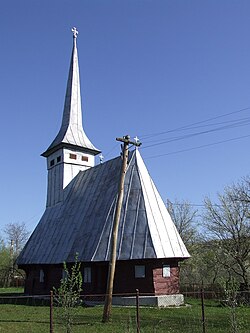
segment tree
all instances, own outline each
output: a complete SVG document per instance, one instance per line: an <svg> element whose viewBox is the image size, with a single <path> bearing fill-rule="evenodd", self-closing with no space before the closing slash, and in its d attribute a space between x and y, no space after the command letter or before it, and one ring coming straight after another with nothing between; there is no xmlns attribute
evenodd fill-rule
<svg viewBox="0 0 250 333"><path fill-rule="evenodd" d="M5 227L4 231L7 237L7 242L11 245L14 257L16 258L24 246L26 242L28 239L30 233L27 229L26 225L23 221L22 223L10 223L5 225Z"/></svg>
<svg viewBox="0 0 250 333"><path fill-rule="evenodd" d="M15 263L18 256L26 242L30 233L27 230L26 224L24 223L10 223L5 225L4 231L6 235L6 243L4 247L2 247L5 258L5 263L3 268L2 266L2 272L4 272L5 277L4 284L9 285L13 284L15 280L21 279L24 277L24 273L22 270L18 270L16 263Z"/></svg>
<svg viewBox="0 0 250 333"><path fill-rule="evenodd" d="M248 177L244 177L240 182L233 186L235 198L234 198L235 200L244 202L247 204L248 204L250 210L250 176L246 176Z"/></svg>
<svg viewBox="0 0 250 333"><path fill-rule="evenodd" d="M81 304L80 295L82 288L81 263L78 262L78 253L75 257L75 262L71 268L67 267L66 263L63 264L64 268L64 276L61 280L60 288L56 289L54 287L54 298L55 302L61 309L60 315L66 328L66 332L68 333L72 332L72 327L74 319L76 312L76 308Z"/></svg>
<svg viewBox="0 0 250 333"><path fill-rule="evenodd" d="M225 270L219 262L218 257L222 259L222 255L221 251L214 251L217 249L218 245L215 240L207 240L204 236L204 229L200 220L202 216L198 214L198 210L193 208L188 201L181 201L175 200L175 203L167 202L167 207L172 219L176 226L178 231L189 251L191 258L188 260L181 263L180 278L182 287L193 288L193 285L199 285L202 281L208 285L215 284L219 282L221 276L225 276Z"/></svg>
<svg viewBox="0 0 250 333"><path fill-rule="evenodd" d="M196 242L198 237L197 222L197 210L194 210L188 201L180 201L176 200L173 204L169 199L167 202L167 208L170 215L183 241L185 245L189 248Z"/></svg>
<svg viewBox="0 0 250 333"><path fill-rule="evenodd" d="M3 240L1 238L0 240L0 287L6 287L9 285L11 270L12 265L11 264L11 260L10 251L5 245Z"/></svg>
<svg viewBox="0 0 250 333"><path fill-rule="evenodd" d="M249 212L250 202L244 200L238 195L242 194L242 184L240 184L225 188L224 194L218 194L219 203L215 204L208 198L205 199L205 205L206 209L203 217L206 231L207 239L210 240L216 241L216 247L214 247L214 251L218 254L217 259L226 270L230 279L234 276L236 276L244 286L244 289L248 290L249 284L250 252L250 219Z"/></svg>
<svg viewBox="0 0 250 333"><path fill-rule="evenodd" d="M175 200L173 203L168 200L167 203L167 208L170 215L179 233L191 256L189 260L182 262L180 268L180 277L181 285L190 285L194 283L198 282L202 280L201 275L203 270L204 264L204 260L201 259L201 252L202 244L198 230L198 211L193 208L188 201L181 201Z"/></svg>

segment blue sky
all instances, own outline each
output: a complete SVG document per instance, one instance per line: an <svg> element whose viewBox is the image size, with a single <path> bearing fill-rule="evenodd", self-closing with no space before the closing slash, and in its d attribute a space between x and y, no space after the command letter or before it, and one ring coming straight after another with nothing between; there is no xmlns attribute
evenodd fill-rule
<svg viewBox="0 0 250 333"><path fill-rule="evenodd" d="M2 155L0 167L1 185L0 236L5 224L12 222L25 222L30 230L34 228L45 208L47 174L45 160L40 155L48 146L57 134L61 121L72 43L71 27L76 26L79 32L78 41L84 129L94 145L102 151L106 160L120 154L120 145L114 138L127 134L141 138L142 144L141 153L150 173L164 200L184 199L200 205L206 195L215 200L217 192L221 192L225 186L237 181L249 174L250 158L249 154L250 132L250 2L246 0L77 0L39 0L10 0L0 3L0 27L1 49L0 55L1 129Z"/></svg>

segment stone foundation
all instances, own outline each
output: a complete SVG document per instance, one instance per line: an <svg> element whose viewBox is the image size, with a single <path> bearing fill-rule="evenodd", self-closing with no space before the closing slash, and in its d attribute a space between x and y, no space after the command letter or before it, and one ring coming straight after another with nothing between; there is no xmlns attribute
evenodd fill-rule
<svg viewBox="0 0 250 333"><path fill-rule="evenodd" d="M139 305L142 306L149 306L164 307L179 306L184 305L184 296L181 294L175 294L171 295L167 295L149 296L139 296ZM135 306L136 304L136 299L135 295L130 297L113 297L112 302L113 305L128 306Z"/></svg>

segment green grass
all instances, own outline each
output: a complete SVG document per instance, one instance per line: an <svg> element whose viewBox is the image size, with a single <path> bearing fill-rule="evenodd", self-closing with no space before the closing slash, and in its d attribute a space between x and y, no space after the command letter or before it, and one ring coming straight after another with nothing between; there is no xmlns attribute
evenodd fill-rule
<svg viewBox="0 0 250 333"><path fill-rule="evenodd" d="M7 294L16 293L14 294L18 293L22 293L24 292L24 288L23 287L19 287L15 288L16 287L12 287L8 288L0 288L0 294Z"/></svg>
<svg viewBox="0 0 250 333"><path fill-rule="evenodd" d="M201 317L201 309L199 300L187 299L188 306L177 308L158 308L140 307L140 319L141 333L198 333L202 332ZM112 312L112 322L105 324L101 323L103 309L102 305L94 307L80 308L75 319L74 333L102 333L108 332L119 333L128 333L136 332L136 312L134 307L113 307ZM6 304L0 304L0 332L22 333L38 333L49 332L49 307L45 306L34 306ZM206 315L206 333L227 333L231 332L230 315L230 309L221 305L215 301L206 301L205 313ZM250 333L250 307L240 307L236 309L237 319L240 327L239 333ZM58 309L54 309L54 314L55 319L54 328L54 333L63 333L65 330L61 323L57 314Z"/></svg>

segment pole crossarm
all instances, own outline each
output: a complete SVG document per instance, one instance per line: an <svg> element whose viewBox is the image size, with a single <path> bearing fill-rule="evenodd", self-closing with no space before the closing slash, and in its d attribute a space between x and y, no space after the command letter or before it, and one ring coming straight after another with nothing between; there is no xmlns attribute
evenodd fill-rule
<svg viewBox="0 0 250 333"><path fill-rule="evenodd" d="M137 137L136 136L136 140L135 141L131 141L130 138L130 136L129 135L125 135L127 136L123 136L121 139L120 137L116 138L116 141L119 141L124 143L125 144L131 144L137 147L141 146L142 143L141 143Z"/></svg>

